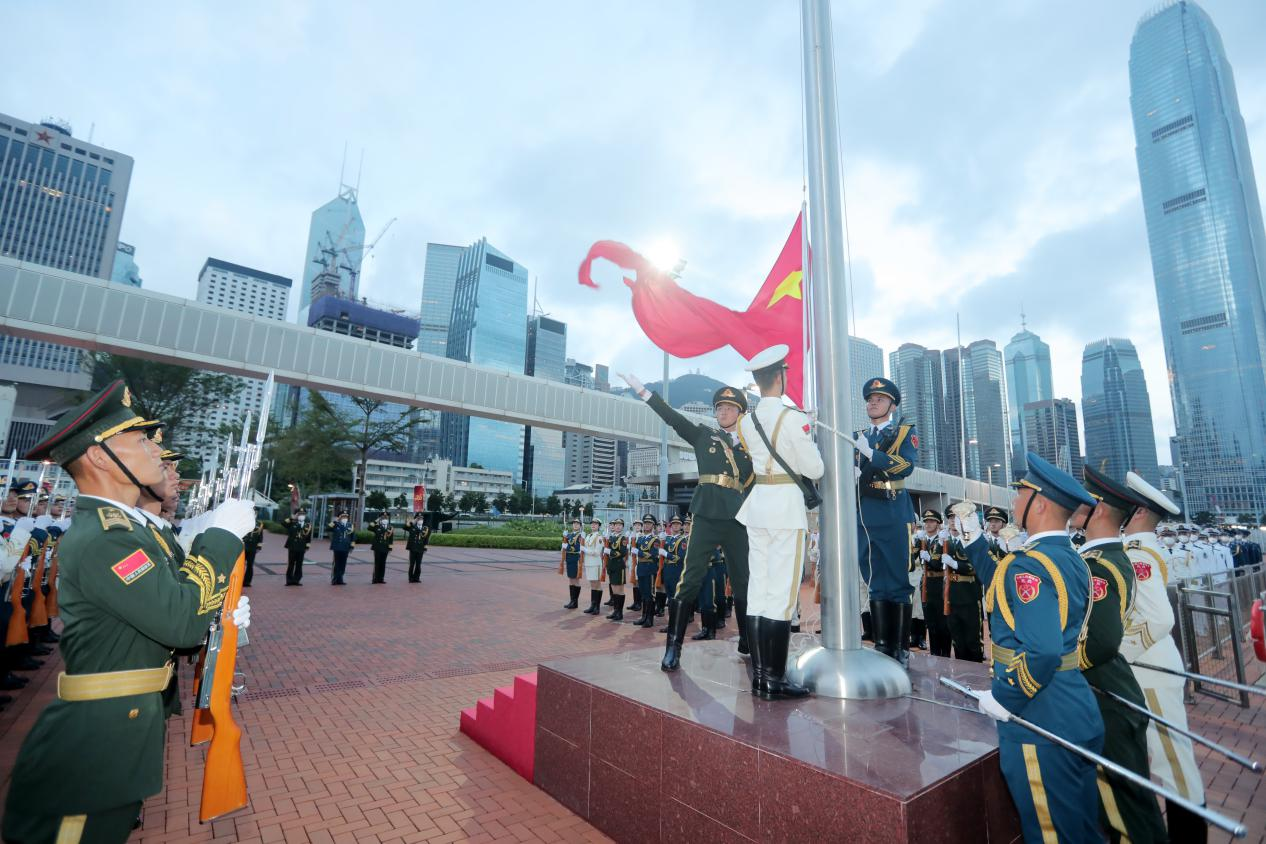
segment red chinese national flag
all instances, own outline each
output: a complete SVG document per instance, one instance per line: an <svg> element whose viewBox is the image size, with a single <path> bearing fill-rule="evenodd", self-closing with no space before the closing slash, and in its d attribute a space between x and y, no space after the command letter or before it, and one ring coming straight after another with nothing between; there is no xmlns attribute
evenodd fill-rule
<svg viewBox="0 0 1266 844"><path fill-rule="evenodd" d="M626 274L624 281L631 288L634 316L650 340L657 346L675 357L690 358L730 345L746 360L769 346L785 343L789 348L786 395L798 405L802 403L803 377L803 274L801 214L797 220L769 275L747 309L739 312L685 290L675 280L625 244L614 241L595 242L579 269L580 284L597 288L590 275L593 261L602 257L633 273L632 279Z"/></svg>

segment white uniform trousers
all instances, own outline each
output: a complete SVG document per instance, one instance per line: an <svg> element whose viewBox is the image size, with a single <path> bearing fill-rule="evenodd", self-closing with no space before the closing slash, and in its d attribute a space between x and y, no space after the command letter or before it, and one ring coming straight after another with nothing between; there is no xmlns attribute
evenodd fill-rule
<svg viewBox="0 0 1266 844"><path fill-rule="evenodd" d="M749 574L747 614L775 620L791 621L800 590L807 531L802 529L772 529L748 527L749 553Z"/></svg>
<svg viewBox="0 0 1266 844"><path fill-rule="evenodd" d="M1191 739L1173 732L1149 719L1146 736L1151 774L1163 784L1197 804L1203 804L1205 800L1202 778L1195 759ZM1148 709L1183 728L1188 729L1187 713L1183 700L1183 685L1181 680L1174 684L1167 676L1136 668L1135 675L1140 684Z"/></svg>

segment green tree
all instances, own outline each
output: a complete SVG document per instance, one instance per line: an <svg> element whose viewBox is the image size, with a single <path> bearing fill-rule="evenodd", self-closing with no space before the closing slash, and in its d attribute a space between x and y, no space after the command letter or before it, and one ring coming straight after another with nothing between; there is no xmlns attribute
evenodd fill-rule
<svg viewBox="0 0 1266 844"><path fill-rule="evenodd" d="M488 509L488 503L486 495L483 493L475 493L473 501L473 510L477 513L485 513Z"/></svg>
<svg viewBox="0 0 1266 844"><path fill-rule="evenodd" d="M1192 523L1204 527L1212 526L1216 520L1214 514L1208 511L1198 511L1192 519Z"/></svg>
<svg viewBox="0 0 1266 844"><path fill-rule="evenodd" d="M463 512L474 512L476 504L476 494L468 491L463 493L458 502L458 509Z"/></svg>
<svg viewBox="0 0 1266 844"><path fill-rule="evenodd" d="M456 497L453 493L447 493L444 497L443 509L447 511L456 511L459 509L458 505L458 501Z"/></svg>
<svg viewBox="0 0 1266 844"><path fill-rule="evenodd" d="M438 490L434 490L428 494L426 507L430 511L437 512L444 509L444 494Z"/></svg>
<svg viewBox="0 0 1266 844"><path fill-rule="evenodd" d="M266 456L274 461L274 489L285 489L286 483L298 483L300 490L337 492L351 489L352 460L345 443L343 425L319 393L312 393L309 406L296 424L270 436L265 448Z"/></svg>
<svg viewBox="0 0 1266 844"><path fill-rule="evenodd" d="M477 462L470 463L468 468L484 470L486 468L481 464Z"/></svg>
<svg viewBox="0 0 1266 844"><path fill-rule="evenodd" d="M585 518L591 518L594 512L593 503L586 503L583 508L583 514Z"/></svg>
<svg viewBox="0 0 1266 844"><path fill-rule="evenodd" d="M558 516L562 511L562 504L557 496L551 495L545 499L543 508L550 516Z"/></svg>
<svg viewBox="0 0 1266 844"><path fill-rule="evenodd" d="M99 352L91 355L89 362L92 374L92 391L98 391L119 378L128 385L134 411L143 418L160 420L165 423L164 442L192 449L214 444L216 432L206 423L209 408L235 400L242 387L236 377L175 365L158 363L138 358Z"/></svg>
<svg viewBox="0 0 1266 844"><path fill-rule="evenodd" d="M510 506L510 499L503 494L499 494L492 500L492 506L501 513L509 512Z"/></svg>
<svg viewBox="0 0 1266 844"><path fill-rule="evenodd" d="M394 506L399 509L407 509L410 505L410 500L404 493L400 493L392 502Z"/></svg>
<svg viewBox="0 0 1266 844"><path fill-rule="evenodd" d="M364 505L368 508L381 511L385 511L390 505L390 500L384 491L376 490L369 493L364 498Z"/></svg>

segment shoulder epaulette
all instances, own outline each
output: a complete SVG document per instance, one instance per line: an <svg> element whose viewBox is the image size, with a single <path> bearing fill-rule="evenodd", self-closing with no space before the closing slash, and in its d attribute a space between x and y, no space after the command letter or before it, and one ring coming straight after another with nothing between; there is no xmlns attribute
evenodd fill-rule
<svg viewBox="0 0 1266 844"><path fill-rule="evenodd" d="M132 523L126 514L121 510L112 506L102 506L97 511L102 529L108 531L114 529L124 529L129 531L133 530Z"/></svg>
<svg viewBox="0 0 1266 844"><path fill-rule="evenodd" d="M1126 546L1127 550L1133 550L1141 548L1142 544L1140 540L1131 540Z"/></svg>
<svg viewBox="0 0 1266 844"><path fill-rule="evenodd" d="M1082 558L1086 560L1097 560L1102 556L1102 552L1098 549L1093 549L1081 553Z"/></svg>

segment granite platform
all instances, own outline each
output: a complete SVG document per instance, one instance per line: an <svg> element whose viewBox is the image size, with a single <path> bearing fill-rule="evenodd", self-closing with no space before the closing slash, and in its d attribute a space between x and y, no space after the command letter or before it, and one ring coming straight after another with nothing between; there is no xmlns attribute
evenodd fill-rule
<svg viewBox="0 0 1266 844"><path fill-rule="evenodd" d="M985 665L913 654L910 669L914 695L952 706L909 698L880 701L844 701L826 698L767 702L751 695L748 663L738 657L733 641L687 642L679 672L661 672L659 648L546 662L539 667L535 748L535 784L618 842L734 841L1019 842L1020 824L999 769L995 722L975 711L970 702L936 682L944 674L979 689L988 683Z"/></svg>

